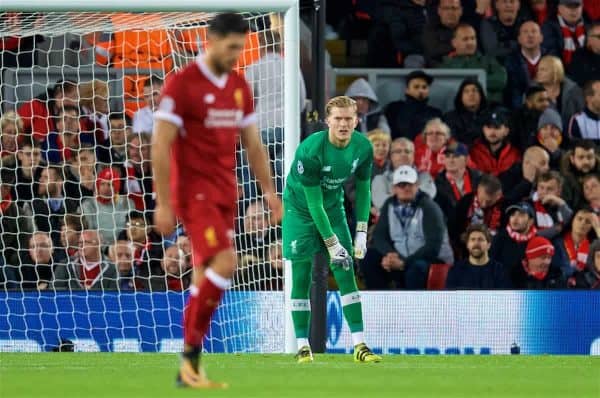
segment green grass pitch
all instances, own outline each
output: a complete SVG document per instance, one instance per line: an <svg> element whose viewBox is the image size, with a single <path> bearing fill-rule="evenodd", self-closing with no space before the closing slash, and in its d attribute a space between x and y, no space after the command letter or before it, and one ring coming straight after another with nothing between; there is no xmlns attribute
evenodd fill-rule
<svg viewBox="0 0 600 398"><path fill-rule="evenodd" d="M216 380L229 382L230 386L228 390L206 391L179 389L174 388L174 378L178 362L177 355L161 354L89 353L51 353L29 354L1 353L0 358L0 398L32 397L36 398L55 397L139 397L143 398L166 397L297 397L308 398L363 397L367 398L392 397L476 397L480 398L503 397L600 397L600 358L565 356L422 356L388 355L380 364L354 364L351 355L316 355L314 363L302 365L295 364L291 355L230 354L204 355L204 362L209 375Z"/></svg>

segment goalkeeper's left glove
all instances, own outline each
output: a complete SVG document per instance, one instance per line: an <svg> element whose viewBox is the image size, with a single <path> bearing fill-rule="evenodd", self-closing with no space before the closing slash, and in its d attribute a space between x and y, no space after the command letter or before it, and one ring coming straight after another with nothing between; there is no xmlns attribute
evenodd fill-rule
<svg viewBox="0 0 600 398"><path fill-rule="evenodd" d="M354 257L358 259L362 259L365 257L367 249L367 222L358 222L357 225L354 243Z"/></svg>

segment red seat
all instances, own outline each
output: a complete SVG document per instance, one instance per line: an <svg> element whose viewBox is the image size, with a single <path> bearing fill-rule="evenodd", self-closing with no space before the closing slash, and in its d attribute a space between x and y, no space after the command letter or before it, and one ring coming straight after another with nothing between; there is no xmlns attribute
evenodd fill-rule
<svg viewBox="0 0 600 398"><path fill-rule="evenodd" d="M431 264L429 270L427 284L427 290L444 290L447 276L451 265L445 264Z"/></svg>

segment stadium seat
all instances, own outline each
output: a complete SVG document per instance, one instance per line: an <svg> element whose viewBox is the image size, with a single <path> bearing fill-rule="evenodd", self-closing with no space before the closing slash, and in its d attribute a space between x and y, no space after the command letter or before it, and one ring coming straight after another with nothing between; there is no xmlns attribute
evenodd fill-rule
<svg viewBox="0 0 600 398"><path fill-rule="evenodd" d="M431 264L428 275L427 286L427 290L443 290L445 287L446 279L451 265L445 264Z"/></svg>

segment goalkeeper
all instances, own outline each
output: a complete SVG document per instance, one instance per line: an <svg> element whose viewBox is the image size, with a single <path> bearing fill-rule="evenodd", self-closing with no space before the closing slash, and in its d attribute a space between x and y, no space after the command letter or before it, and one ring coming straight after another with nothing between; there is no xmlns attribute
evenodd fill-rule
<svg viewBox="0 0 600 398"><path fill-rule="evenodd" d="M331 99L326 106L326 119L329 129L312 134L298 146L287 181L283 197L285 213L283 219L283 257L291 262L292 274L291 311L299 352L295 355L299 363L310 362L314 359L308 340L310 313L309 296L313 257L318 252L327 250L330 258L330 267L339 287L344 316L351 330L354 347L354 361L359 362L377 362L382 359L368 348L364 340L361 301L354 274L352 252L357 259L365 258L366 246L367 224L370 208L370 183L373 158L373 149L368 139L354 130L358 122L356 102L349 97L339 96ZM357 225L353 251L350 233L343 205L343 183L354 174L356 179L356 209Z"/></svg>

